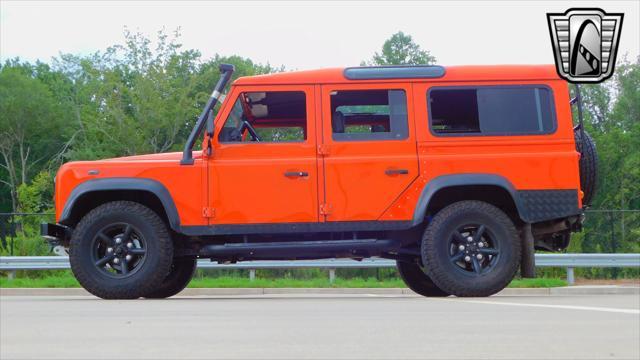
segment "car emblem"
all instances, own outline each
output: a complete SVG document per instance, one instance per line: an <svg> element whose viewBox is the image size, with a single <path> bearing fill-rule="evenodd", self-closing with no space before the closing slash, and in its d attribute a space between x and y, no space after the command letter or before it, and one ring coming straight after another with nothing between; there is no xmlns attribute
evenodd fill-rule
<svg viewBox="0 0 640 360"><path fill-rule="evenodd" d="M615 62L623 19L623 13L615 13L607 14L602 9L594 8L572 8L563 13L548 13L547 17L558 75L572 83L599 83L611 77L614 71Z"/></svg>

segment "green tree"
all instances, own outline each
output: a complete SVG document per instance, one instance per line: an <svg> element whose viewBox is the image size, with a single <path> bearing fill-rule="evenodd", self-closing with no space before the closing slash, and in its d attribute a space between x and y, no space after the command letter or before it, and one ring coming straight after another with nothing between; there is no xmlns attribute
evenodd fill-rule
<svg viewBox="0 0 640 360"><path fill-rule="evenodd" d="M363 62L363 65L413 65L420 64L431 65L436 63L436 58L430 54L428 50L422 50L420 46L414 42L412 36L399 31L386 40L383 45L380 53L376 52L373 57L369 62Z"/></svg>
<svg viewBox="0 0 640 360"><path fill-rule="evenodd" d="M640 209L640 57L634 62L624 61L618 65L613 78L601 84L580 86L585 110L584 115L586 128L595 139L599 158L599 184L593 207L597 209ZM640 213L619 213L588 213L584 232L575 237L579 240L572 245L572 251L581 252L640 252ZM596 276L606 275L614 277L622 270L616 269L591 269L584 271L591 275ZM631 274L631 269L622 271Z"/></svg>
<svg viewBox="0 0 640 360"><path fill-rule="evenodd" d="M25 183L22 184L18 187L17 194L20 206L19 209L20 212L30 213L49 212L53 207L53 181L51 174L47 171L40 171L29 184Z"/></svg>
<svg viewBox="0 0 640 360"><path fill-rule="evenodd" d="M94 159L119 156L180 150L183 145L220 74L216 65L222 62L233 63L236 67L235 77L259 74L280 70L269 65L254 64L251 60L235 56L225 57L217 55L212 59L203 62L200 52L193 50L183 50L179 41L179 31L170 36L163 31L159 32L153 48L151 39L141 34L125 31L125 45L108 48L105 52L83 57L66 54L56 61L55 67L69 77L73 86L66 96L78 124L78 132L66 155L66 159Z"/></svg>
<svg viewBox="0 0 640 360"><path fill-rule="evenodd" d="M49 159L61 150L64 136L63 109L56 100L53 94L42 81L26 73L27 66L8 63L0 69L0 134L0 167L3 171L0 182L8 191L11 202L11 208L14 212L19 209L18 189L22 184L26 184L34 174L47 165Z"/></svg>

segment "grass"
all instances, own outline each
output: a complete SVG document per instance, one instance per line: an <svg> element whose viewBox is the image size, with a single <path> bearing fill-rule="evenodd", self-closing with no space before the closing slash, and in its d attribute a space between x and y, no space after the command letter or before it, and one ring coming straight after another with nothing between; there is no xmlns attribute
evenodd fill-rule
<svg viewBox="0 0 640 360"><path fill-rule="evenodd" d="M284 278L270 279L258 278L251 282L248 278L234 277L195 277L188 286L191 288L331 288L392 288L405 287L404 283L399 279L378 280L374 278L354 278L348 279L338 278L332 285L327 278L298 279ZM0 288L67 288L80 287L79 283L69 274L53 275L40 278L21 278L9 279L5 277L0 277ZM535 279L516 279L510 283L509 287L516 288L542 288L566 286L566 281L558 278L537 278Z"/></svg>
<svg viewBox="0 0 640 360"><path fill-rule="evenodd" d="M533 279L515 279L510 283L508 287L513 288L545 288L560 287L567 286L567 281L563 279L555 278L535 278Z"/></svg>
<svg viewBox="0 0 640 360"><path fill-rule="evenodd" d="M81 287L74 277L70 275L65 276L50 276L39 278L21 278L9 279L5 277L0 278L0 288L68 288Z"/></svg>

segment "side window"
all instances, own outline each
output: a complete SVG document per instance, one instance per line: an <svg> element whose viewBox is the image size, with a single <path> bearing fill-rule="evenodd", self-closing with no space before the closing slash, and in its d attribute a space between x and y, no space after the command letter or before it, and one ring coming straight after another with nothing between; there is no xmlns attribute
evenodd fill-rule
<svg viewBox="0 0 640 360"><path fill-rule="evenodd" d="M306 140L307 130L306 107L306 97L303 91L271 91L269 92L246 92L239 95L220 132L218 138L221 143L252 142L302 142Z"/></svg>
<svg viewBox="0 0 640 360"><path fill-rule="evenodd" d="M435 88L430 90L428 94L429 114L431 130L436 134L451 135L463 135L467 134L482 135L511 135L534 134L547 134L555 131L555 119L551 93L548 88L531 86L507 87L497 87L487 86L474 88Z"/></svg>
<svg viewBox="0 0 640 360"><path fill-rule="evenodd" d="M407 104L405 90L339 90L331 92L331 111L332 139L338 141L369 140L399 140L408 138Z"/></svg>

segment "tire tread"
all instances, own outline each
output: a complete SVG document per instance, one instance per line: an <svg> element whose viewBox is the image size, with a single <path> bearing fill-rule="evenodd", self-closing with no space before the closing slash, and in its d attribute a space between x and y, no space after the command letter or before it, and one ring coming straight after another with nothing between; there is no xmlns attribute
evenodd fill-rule
<svg viewBox="0 0 640 360"><path fill-rule="evenodd" d="M492 205L481 201L469 200L454 203L446 207L437 213L427 227L424 234L422 244L422 253L425 272L432 280L437 287L450 294L462 297L482 297L494 294L502 290L513 278L517 271L521 255L521 248L518 233L513 223L507 215L500 209ZM508 271L502 275L503 280L489 287L481 288L470 288L461 283L452 280L446 268L433 261L428 261L432 254L436 254L436 248L437 244L436 233L451 217L464 212L470 212L472 211L481 212L486 214L496 220L499 224L505 228L511 239L514 243L514 253L511 260L512 262L508 267Z"/></svg>
<svg viewBox="0 0 640 360"><path fill-rule="evenodd" d="M116 212L123 212L131 216L138 216L144 219L155 231L155 236L153 240L158 242L159 268L167 271L158 271L152 272L148 279L131 284L124 284L113 287L102 286L96 282L87 269L82 266L79 261L70 261L73 274L81 285L89 292L103 299L136 299L156 288L165 278L170 268L173 255L173 245L165 224L157 214L147 207L135 202L127 201L114 201L98 206L83 217L74 230L70 244L70 259L76 259L87 254L78 253L81 243L85 240L83 236L91 225L103 217Z"/></svg>

